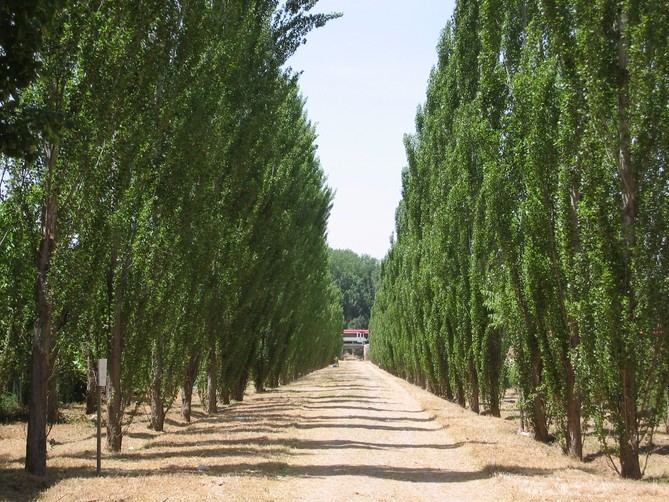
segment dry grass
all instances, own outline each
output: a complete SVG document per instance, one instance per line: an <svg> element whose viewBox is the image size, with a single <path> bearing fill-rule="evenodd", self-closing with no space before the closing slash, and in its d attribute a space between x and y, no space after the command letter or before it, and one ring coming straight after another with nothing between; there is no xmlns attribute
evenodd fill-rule
<svg viewBox="0 0 669 502"><path fill-rule="evenodd" d="M463 450L493 475L507 481L506 485L513 499L562 500L568 498L582 500L669 500L669 436L661 432L656 435L655 441L658 452L649 458L645 479L641 481L627 481L619 479L600 451L597 440L590 435L586 439L584 446L584 456L590 461L580 462L565 456L558 444L545 445L519 433L519 417L515 404L516 398L511 392L507 393L502 408L502 418L478 415L433 395L400 379L395 380L411 392L425 410L433 414L455 440L464 442Z"/></svg>
<svg viewBox="0 0 669 502"><path fill-rule="evenodd" d="M49 473L43 480L24 473L25 426L21 423L0 425L0 499L5 500L287 500L492 500L640 500L669 500L669 461L666 454L651 457L648 473L655 481L629 482L618 480L600 456L585 464L565 458L557 445L547 446L517 434L517 421L508 401L503 419L479 416L393 377L366 362L342 361L340 368L326 368L278 390L262 394L250 393L243 403L234 403L215 416L205 416L195 398L192 424L184 424L175 409L169 413L164 434L148 430L146 409L142 409L124 437L122 454L115 456L104 453L102 477L95 475L95 427L78 405L65 410L67 422L54 427L49 438ZM666 443L666 434L657 439Z"/></svg>

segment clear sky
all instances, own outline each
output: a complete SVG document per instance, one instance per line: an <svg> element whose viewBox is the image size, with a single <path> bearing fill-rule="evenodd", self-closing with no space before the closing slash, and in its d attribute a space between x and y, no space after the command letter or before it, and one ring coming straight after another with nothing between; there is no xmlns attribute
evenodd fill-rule
<svg viewBox="0 0 669 502"><path fill-rule="evenodd" d="M294 70L303 72L300 81L301 90L307 101L308 114L318 133L318 153L329 184L336 192L328 232L329 245L335 248L347 248L359 253L381 258L386 254L394 227L395 210L401 196L401 170L406 164L402 135L414 132L414 121L417 106L423 103L429 74L436 61L436 47L442 30L453 11L453 0L321 0L316 9L321 12L338 11L345 15L310 33L307 44L301 47L288 63Z"/></svg>

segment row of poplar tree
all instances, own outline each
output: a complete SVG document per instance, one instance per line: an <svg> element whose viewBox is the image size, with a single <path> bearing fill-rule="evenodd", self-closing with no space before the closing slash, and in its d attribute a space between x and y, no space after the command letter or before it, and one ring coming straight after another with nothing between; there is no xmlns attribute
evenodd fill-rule
<svg viewBox="0 0 669 502"><path fill-rule="evenodd" d="M89 396L95 396L94 358L108 358L106 398L107 446L112 452L121 450L124 412L129 403L146 400L151 403L151 427L161 431L166 411L181 389L183 417L190 421L191 395L196 385L208 412L216 412L218 400L241 399L250 378L258 389L279 384L325 364L340 350L341 297L330 276L325 233L332 197L315 153L315 131L307 120L294 73L284 65L312 28L322 26L333 15L311 14L315 0L191 0L111 1L60 0L50 2L35 51L34 80L4 101L14 106L14 143L6 142L2 164L0 284L0 387L29 395L26 468L37 475L45 472L48 416L57 416L58 393L71 379L88 380ZM21 133L35 140L20 152Z"/></svg>
<svg viewBox="0 0 669 502"><path fill-rule="evenodd" d="M520 406L539 441L547 441L556 434L568 454L581 458L584 432L592 429L622 477L641 478L640 454L667 411L669 369L669 8L661 0L459 0L438 46L438 63L431 74L425 103L417 113L415 134L405 139L408 167L403 174L403 196L396 214L396 239L384 261L371 321L373 359L383 367L475 411L500 416L500 400L510 376L520 391Z"/></svg>

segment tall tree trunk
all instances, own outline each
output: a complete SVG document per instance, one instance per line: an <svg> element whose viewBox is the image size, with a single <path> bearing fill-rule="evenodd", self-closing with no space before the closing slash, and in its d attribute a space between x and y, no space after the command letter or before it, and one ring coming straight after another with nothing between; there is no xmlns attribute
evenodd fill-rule
<svg viewBox="0 0 669 502"><path fill-rule="evenodd" d="M265 380L264 369L264 365L262 360L258 360L255 368L254 377L254 383L256 392L261 393L265 392L264 384Z"/></svg>
<svg viewBox="0 0 669 502"><path fill-rule="evenodd" d="M492 416L501 417L500 408L500 393L502 364L502 346L500 333L491 327L488 327L491 331L488 336L486 345L487 357L490 366L488 370L489 375L488 379L490 412Z"/></svg>
<svg viewBox="0 0 669 502"><path fill-rule="evenodd" d="M164 428L165 410L162 397L163 373L163 369L162 346L160 342L154 342L152 353L152 380L150 390L150 406L151 410L150 423L150 428L158 432L162 432Z"/></svg>
<svg viewBox="0 0 669 502"><path fill-rule="evenodd" d="M620 451L621 473L622 478L639 479L642 477L639 459L639 446L637 426L637 418L635 392L635 384L634 369L627 366L622 370L623 386L623 393L622 398L619 403L619 412L623 420L623 427L618 437Z"/></svg>
<svg viewBox="0 0 669 502"><path fill-rule="evenodd" d="M567 406L567 453L572 456L582 460L582 441L581 418L581 401L576 388L576 375L571 361L567 358L566 364L567 370L567 386L566 390ZM580 342L580 338L575 320L569 320L570 338L570 347L574 348L578 346Z"/></svg>
<svg viewBox="0 0 669 502"><path fill-rule="evenodd" d="M181 390L181 414L186 422L190 423L191 419L192 401L192 396L195 379L199 365L200 359L198 355L191 355L187 364Z"/></svg>
<svg viewBox="0 0 669 502"><path fill-rule="evenodd" d="M436 348L438 356L439 380L440 394L450 401L453 401L453 394L450 383L448 372L448 363L443 344L437 341Z"/></svg>
<svg viewBox="0 0 669 502"><path fill-rule="evenodd" d="M519 411L520 431L525 432L527 429L527 423L524 406L520 406L518 407ZM522 398L522 393L521 395L521 400Z"/></svg>
<svg viewBox="0 0 669 502"><path fill-rule="evenodd" d="M50 424L54 424L58 422L59 418L59 407L58 384L58 380L56 374L55 361L52 360L50 366L48 381L47 402L47 422ZM54 358L52 350L50 352L51 356L50 359Z"/></svg>
<svg viewBox="0 0 669 502"><path fill-rule="evenodd" d="M30 473L41 476L46 474L46 438L47 416L47 390L50 367L52 305L48 297L47 282L51 259L56 244L57 198L53 184L58 154L58 146L52 144L46 147L47 173L46 199L42 209L42 220L41 237L36 261L37 273L35 288L37 315L34 325L32 345L32 365L26 449L25 469Z"/></svg>
<svg viewBox="0 0 669 502"><path fill-rule="evenodd" d="M498 418L501 416L500 403L500 386L499 382L500 378L498 373L491 373L490 378L490 382L489 384L491 389L489 399L490 411L489 409L491 415Z"/></svg>
<svg viewBox="0 0 669 502"><path fill-rule="evenodd" d="M532 403L532 414L531 419L535 440L543 442L548 442L550 437L548 432L545 405L543 398L536 390L540 388L541 380L541 358L537 347L531 347L532 355L532 389L535 394Z"/></svg>
<svg viewBox="0 0 669 502"><path fill-rule="evenodd" d="M570 363L568 366L566 395L567 401L567 453L572 456L582 460L581 410L581 403L576 392L576 381L574 369Z"/></svg>
<svg viewBox="0 0 669 502"><path fill-rule="evenodd" d="M123 330L120 322L121 314L121 307L119 303L115 308L115 321L112 328L110 349L108 367L109 376L107 380L107 448L113 452L120 452L122 443L122 417L123 413L122 406L121 373L121 361L123 341Z"/></svg>
<svg viewBox="0 0 669 502"><path fill-rule="evenodd" d="M107 390L107 448L113 452L120 452L122 444L122 421L123 415L121 378L122 372L122 360L124 329L123 294L125 289L126 266L118 263L118 252L120 239L115 229L112 236L112 249L109 286L113 294L111 300L113 315L109 348ZM118 284L114 286L114 277L121 266L121 276Z"/></svg>
<svg viewBox="0 0 669 502"><path fill-rule="evenodd" d="M87 375L86 398L86 414L89 415L95 412L97 408L97 380L95 358L94 360L92 350L88 349L86 353L87 363Z"/></svg>
<svg viewBox="0 0 669 502"><path fill-rule="evenodd" d="M457 375L455 379L456 381L456 401L461 407L465 407L466 405L466 401L465 394L461 378Z"/></svg>
<svg viewBox="0 0 669 502"><path fill-rule="evenodd" d="M207 374L207 414L215 414L218 412L217 405L217 368L216 345L216 341L214 337L210 335L210 347L208 359Z"/></svg>
<svg viewBox="0 0 669 502"><path fill-rule="evenodd" d="M228 405L230 404L231 397L231 393L230 389L228 385L224 385L221 391L221 395L223 404Z"/></svg>
<svg viewBox="0 0 669 502"><path fill-rule="evenodd" d="M237 401L243 401L244 395L248 381L248 369L244 369L242 374L236 381L233 385L231 390L232 392L232 398Z"/></svg>
<svg viewBox="0 0 669 502"><path fill-rule="evenodd" d="M636 170L631 158L631 140L629 110L628 38L627 34L628 14L622 5L618 14L618 51L617 60L618 108L617 112L618 128L618 167L622 184L623 213L622 218L623 236L625 241L624 258L624 293L628 298L626 315L632 326L635 313L635 301L632 282L633 259L636 243L635 233L637 184L636 179ZM641 479L641 472L639 458L638 426L637 421L636 398L637 391L636 386L634 354L623 354L624 359L621 371L623 391L622 398L619 403L619 411L623 424L619 439L621 474L624 478Z"/></svg>
<svg viewBox="0 0 669 502"><path fill-rule="evenodd" d="M473 360L471 358L468 364L469 368L470 378L470 386L471 384L469 400L470 406L470 410L478 414L480 410L479 401L479 390L478 377Z"/></svg>

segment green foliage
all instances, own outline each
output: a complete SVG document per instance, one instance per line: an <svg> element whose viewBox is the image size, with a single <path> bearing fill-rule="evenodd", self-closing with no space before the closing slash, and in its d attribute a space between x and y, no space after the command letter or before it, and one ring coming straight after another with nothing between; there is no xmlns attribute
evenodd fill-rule
<svg viewBox="0 0 669 502"><path fill-rule="evenodd" d="M37 308L35 300L35 251L45 231L44 208L52 203L56 229L47 269L43 270L51 334L50 369L59 384L61 398L73 398L85 383L89 362L98 357L108 357L111 379L117 361L120 379L109 387L110 408L152 395L163 409L172 403L194 360L194 382L213 368L221 389L238 387L252 376L260 386L283 383L328 363L340 348L341 300L329 273L325 232L333 198L315 153L316 134L305 113L296 75L284 65L310 31L338 15L310 13L317 2L237 1L222 4L195 1L106 2L95 6L72 0L56 7L25 51L26 78L9 68L23 89L12 94L19 108L47 110L59 119L58 126L37 135L40 156L23 161L8 149L1 150L0 253L0 390L15 390L29 382L30 348ZM39 49L40 73L30 64Z"/></svg>
<svg viewBox="0 0 669 502"><path fill-rule="evenodd" d="M568 453L581 457L581 429L591 417L603 445L614 439L623 477L640 478L639 452L664 414L669 376L667 214L667 89L667 11L657 1L627 2L460 0L440 42L437 67L432 72L425 103L417 113L415 134L405 140L409 166L403 174L403 197L396 215L396 239L383 264L371 322L375 335L371 355L378 364L478 412L480 401L496 415L504 378L519 389L522 406L538 440L549 440L549 422ZM605 424L614 426L611 438Z"/></svg>
<svg viewBox="0 0 669 502"><path fill-rule="evenodd" d="M359 256L350 250L333 250L329 251L330 270L334 282L341 292L344 316L343 323L343 328L367 329L375 294L380 267L378 260L366 255Z"/></svg>
<svg viewBox="0 0 669 502"><path fill-rule="evenodd" d="M10 421L24 418L25 414L25 408L20 403L15 394L11 393L0 393L0 422Z"/></svg>

